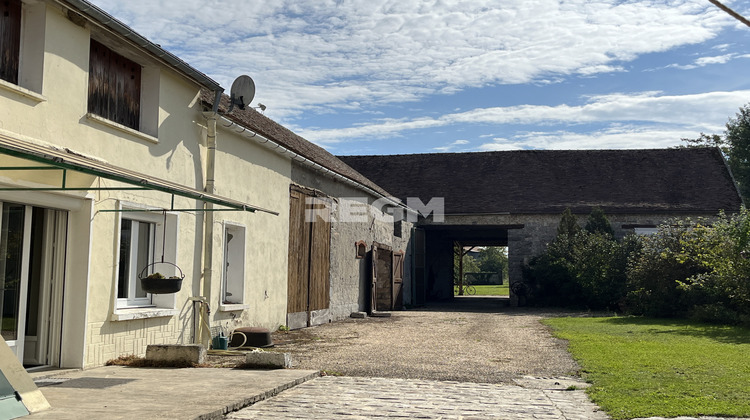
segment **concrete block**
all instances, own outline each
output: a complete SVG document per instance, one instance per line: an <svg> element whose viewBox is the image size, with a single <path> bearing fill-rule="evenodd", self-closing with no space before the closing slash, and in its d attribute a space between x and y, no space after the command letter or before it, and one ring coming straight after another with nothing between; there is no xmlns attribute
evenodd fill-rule
<svg viewBox="0 0 750 420"><path fill-rule="evenodd" d="M146 359L150 361L171 362L183 362L199 364L204 363L207 353L206 348L201 344L192 344L188 345L148 345L146 352Z"/></svg>
<svg viewBox="0 0 750 420"><path fill-rule="evenodd" d="M352 312L350 316L352 318L365 318L367 317L367 313L365 312Z"/></svg>
<svg viewBox="0 0 750 420"><path fill-rule="evenodd" d="M246 365L261 368L291 368L291 357L289 353L284 353L259 351L248 352L246 356Z"/></svg>

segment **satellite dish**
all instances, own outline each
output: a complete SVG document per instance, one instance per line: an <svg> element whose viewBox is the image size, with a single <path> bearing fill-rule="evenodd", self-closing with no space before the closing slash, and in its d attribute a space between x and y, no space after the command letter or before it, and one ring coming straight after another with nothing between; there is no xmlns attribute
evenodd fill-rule
<svg viewBox="0 0 750 420"><path fill-rule="evenodd" d="M242 110L249 106L255 95L255 84L251 77L245 75L241 75L235 79L231 87L230 94L230 99L231 103L228 112L231 112L235 105Z"/></svg>

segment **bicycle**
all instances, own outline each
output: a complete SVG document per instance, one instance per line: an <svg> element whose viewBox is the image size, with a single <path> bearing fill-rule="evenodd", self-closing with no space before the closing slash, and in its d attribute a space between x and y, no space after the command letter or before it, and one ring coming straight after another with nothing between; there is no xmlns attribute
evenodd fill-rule
<svg viewBox="0 0 750 420"><path fill-rule="evenodd" d="M472 285L464 285L463 287L464 295L475 295L476 293L476 288ZM459 295L460 287L458 284L454 284L454 296Z"/></svg>

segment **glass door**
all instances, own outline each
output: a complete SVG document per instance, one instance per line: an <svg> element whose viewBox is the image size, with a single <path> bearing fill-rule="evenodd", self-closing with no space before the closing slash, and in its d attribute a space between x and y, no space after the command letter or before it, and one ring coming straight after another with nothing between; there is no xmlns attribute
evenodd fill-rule
<svg viewBox="0 0 750 420"><path fill-rule="evenodd" d="M19 359L23 361L23 351L26 320L26 310L28 287L28 264L23 263L29 259L30 248L29 246L31 218L31 207L19 204L5 203L0 203L1 212L0 221L0 326L2 336Z"/></svg>

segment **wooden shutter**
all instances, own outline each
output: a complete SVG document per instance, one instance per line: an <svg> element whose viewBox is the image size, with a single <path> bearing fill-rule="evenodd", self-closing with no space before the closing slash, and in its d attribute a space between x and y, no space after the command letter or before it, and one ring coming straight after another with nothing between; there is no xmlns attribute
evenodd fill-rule
<svg viewBox="0 0 750 420"><path fill-rule="evenodd" d="M377 246L373 244L371 253L371 271L370 304L370 313L374 312L378 310L377 301L377 293L378 271L377 267L378 255Z"/></svg>
<svg viewBox="0 0 750 420"><path fill-rule="evenodd" d="M21 1L17 0L5 0L0 2L0 79L14 84L18 84L18 76L20 53L21 20L22 12Z"/></svg>
<svg viewBox="0 0 750 420"><path fill-rule="evenodd" d="M393 271L392 276L393 284L392 288L393 298L393 303L392 305L393 309L399 310L403 308L403 283L404 261L405 251L398 251L393 253L392 270Z"/></svg>
<svg viewBox="0 0 750 420"><path fill-rule="evenodd" d="M310 303L309 310L318 310L328 308L329 304L330 284L330 232L331 228L330 219L330 208L327 201L321 198L312 198L312 207L310 212L314 217L311 223L310 260L310 288L309 295Z"/></svg>
<svg viewBox="0 0 750 420"><path fill-rule="evenodd" d="M118 54L102 44L92 39L90 46L89 89L88 112L98 115L133 129L139 129L140 111L141 67L140 65Z"/></svg>
<svg viewBox="0 0 750 420"><path fill-rule="evenodd" d="M307 311L308 299L308 279L310 231L305 222L305 195L297 191L290 191L290 198L289 244L288 255L288 314Z"/></svg>

